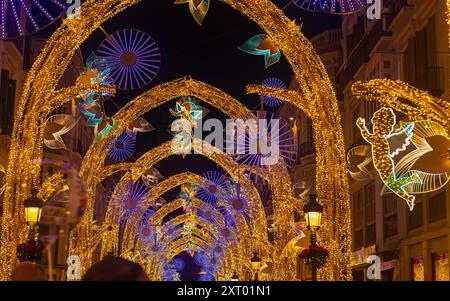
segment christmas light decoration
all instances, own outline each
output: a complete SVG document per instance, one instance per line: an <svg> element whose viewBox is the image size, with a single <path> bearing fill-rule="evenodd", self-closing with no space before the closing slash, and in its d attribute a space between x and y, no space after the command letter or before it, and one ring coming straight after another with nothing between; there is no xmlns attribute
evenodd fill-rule
<svg viewBox="0 0 450 301"><path fill-rule="evenodd" d="M30 1L22 0L3 0L0 5L0 11L1 22L0 26L2 39L14 39L33 33L47 26L64 14L68 6L67 2L63 0L34 0ZM25 26L25 23L29 23L31 26ZM24 15L21 14L23 10Z"/></svg>
<svg viewBox="0 0 450 301"><path fill-rule="evenodd" d="M322 63L309 43L300 32L298 27L285 16L274 4L267 0L222 0L258 24L280 48L293 68L299 87L299 91L281 91L264 87L249 86L247 92L277 97L291 103L312 118L317 152L316 189L325 208L324 217L325 222L318 239L331 253L340 251L342 244L348 245L343 258L330 258L326 266L319 271L320 279L351 279L348 264L350 257L350 241L345 237L351 237L351 224L348 189L345 166L345 152L339 110L333 89ZM22 97L17 109L7 172L7 182L4 195L0 250L0 274L2 279L7 279L12 271L17 244L26 234L24 226L20 224L23 218L23 205L20 201L29 194L29 183L38 169L25 165L42 154L42 133L39 127L47 115L77 95L94 91L115 90L109 87L98 85L84 85L57 91L56 86L74 54L83 42L102 24L139 0L111 0L99 1L87 0L81 7L82 18L66 20L49 40L29 72L24 87ZM95 143L97 150L91 149L85 158L82 174L91 198L94 194L91 186L100 178L117 167L102 169L107 150L104 144L115 140L125 129L128 123L120 124L126 116L135 119L145 109L134 107L136 111L118 115L119 126L106 137ZM284 222L292 218L294 208L300 208L298 201L291 196L291 184L283 177L272 182L274 216L279 222L275 234L274 250L282 250L292 234ZM166 86L175 89L169 92L162 86L152 91L157 104L171 94L176 97L193 95L205 99L212 99L216 96L226 107L221 109L226 113L236 112L228 115L239 117L234 102L216 90L194 82L181 94L174 84ZM95 241L105 231L91 232L92 207L90 203L83 226L73 230L84 242L79 244L82 263L91 261L91 248L96 246ZM251 257L247 247L241 250L237 247L230 249L238 255L233 259L227 255L227 265L242 266L237 272L241 276L248 272L248 265L244 262ZM295 272L292 263L274 259L274 279L293 279ZM250 241L256 249L262 247L263 243L249 236ZM86 165L94 172L95 176L86 171ZM225 267L221 267L218 273L226 274ZM274 257L278 258L279 251L274 252ZM13 185L21 189L12 190ZM178 87L183 86L187 83L179 83ZM71 239L71 246L77 242ZM211 155L217 159L221 156Z"/></svg>
<svg viewBox="0 0 450 301"><path fill-rule="evenodd" d="M205 17L209 9L210 4L210 0L175 0L175 4L189 4L189 8L192 15L197 23L201 26Z"/></svg>
<svg viewBox="0 0 450 301"><path fill-rule="evenodd" d="M54 115L47 119L46 124L44 135L44 143L48 148L53 149L66 149L65 144L61 136L67 133L76 126L80 118L76 116L58 114Z"/></svg>
<svg viewBox="0 0 450 301"><path fill-rule="evenodd" d="M286 89L286 85L284 82L277 78L267 78L269 79L265 79L262 83L262 85L269 87L281 89ZM281 105L282 104L282 100L272 97L267 96L263 96L264 98L264 104L268 106L269 107L276 107Z"/></svg>
<svg viewBox="0 0 450 301"><path fill-rule="evenodd" d="M150 83L156 76L160 68L161 62L161 55L160 50L156 42L151 36L144 32L133 29L124 29L113 33L104 40L97 51L99 58L103 60L110 70L110 74L119 89L124 90L129 90L141 88Z"/></svg>
<svg viewBox="0 0 450 301"><path fill-rule="evenodd" d="M309 11L318 12L325 12L333 14L349 14L354 13L366 8L367 4L366 0L291 0L292 3L301 8Z"/></svg>
<svg viewBox="0 0 450 301"><path fill-rule="evenodd" d="M135 147L135 138L127 133L128 132L124 132L113 144L110 150L109 151L108 155L112 160L119 161L124 161L132 157L134 153Z"/></svg>
<svg viewBox="0 0 450 301"><path fill-rule="evenodd" d="M281 59L281 51L274 43L268 35L264 34L260 34L253 37L243 44L237 48L242 51L257 56L262 55L264 56L265 66L267 68L276 63Z"/></svg>
<svg viewBox="0 0 450 301"><path fill-rule="evenodd" d="M214 205L217 203L218 197L222 193L226 190L228 186L226 177L222 174L218 172L213 171L209 171L201 175L203 178L208 179L204 186L200 186L200 188L196 196L204 201L208 204Z"/></svg>

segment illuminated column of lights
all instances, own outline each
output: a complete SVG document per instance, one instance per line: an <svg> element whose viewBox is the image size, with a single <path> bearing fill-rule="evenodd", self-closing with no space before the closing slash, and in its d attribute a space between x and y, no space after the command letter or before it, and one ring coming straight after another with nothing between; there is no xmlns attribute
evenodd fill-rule
<svg viewBox="0 0 450 301"><path fill-rule="evenodd" d="M406 115L410 121L427 120L433 120L445 127L450 134L450 103L448 100L436 98L428 93L401 81L385 79L378 79L367 82L357 82L352 85L352 92L356 97L371 101L375 101L380 103Z"/></svg>
<svg viewBox="0 0 450 301"><path fill-rule="evenodd" d="M262 28L282 50L292 67L305 101L318 110L312 116L317 152L317 188L320 200L325 206L325 216L334 209L336 213L321 232L319 239L330 252L339 254L341 243L341 237L350 237L350 218L348 185L345 167L345 153L340 116L333 88L322 63L311 45L301 33L298 27L285 16L274 4L267 0L223 0L228 4L245 14ZM51 37L30 71L24 86L23 94L17 110L11 146L4 203L3 226L8 222L11 226L3 227L0 257L2 279L7 279L13 266L19 234L23 228L21 212L22 206L21 200L29 191L29 187L20 185L31 181L31 173L26 164L42 151L42 132L39 128L41 122L34 113L37 108L49 106L49 96L54 90L75 52L79 47L100 25L126 8L140 1L137 0L110 0L100 1L88 0L81 7L82 19L65 19L62 25ZM350 239L344 242L347 246L344 260L340 261L331 258L330 262L323 272L322 279L351 279L348 264L350 249ZM302 104L296 104L300 109ZM312 81L317 85L311 86ZM57 108L50 106L50 110Z"/></svg>
<svg viewBox="0 0 450 301"><path fill-rule="evenodd" d="M449 48L450 46L450 0L447 0L447 13L446 11L447 17L447 23L449 26L448 39L449 37Z"/></svg>

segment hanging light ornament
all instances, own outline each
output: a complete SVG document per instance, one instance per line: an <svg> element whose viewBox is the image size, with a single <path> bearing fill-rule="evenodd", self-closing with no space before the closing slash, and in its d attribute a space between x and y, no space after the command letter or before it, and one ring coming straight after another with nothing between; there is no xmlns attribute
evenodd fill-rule
<svg viewBox="0 0 450 301"><path fill-rule="evenodd" d="M281 51L279 47L275 45L275 44L269 36L265 34L260 34L253 37L243 44L237 48L242 51L253 55L260 56L260 55L264 56L265 66L267 68L276 63L281 59Z"/></svg>
<svg viewBox="0 0 450 301"><path fill-rule="evenodd" d="M161 55L160 50L156 42L151 36L144 32L133 29L124 29L113 33L104 40L97 51L99 58L103 59L111 69L111 76L119 89L124 90L130 90L142 88L151 82L156 76L160 68L161 62Z"/></svg>
<svg viewBox="0 0 450 301"><path fill-rule="evenodd" d="M0 3L1 24L0 25L2 39L14 39L34 33L46 27L65 14L69 4L64 0L2 0Z"/></svg>
<svg viewBox="0 0 450 301"><path fill-rule="evenodd" d="M80 119L80 117L70 115L58 114L54 115L47 119L45 126L44 135L44 144L50 149L66 149L66 146L61 136L67 133L74 128Z"/></svg>
<svg viewBox="0 0 450 301"><path fill-rule="evenodd" d="M197 197L205 202L205 203L213 205L217 203L218 196L221 194L226 193L227 183L227 178L222 174L218 172L214 171L209 171L202 174L201 176L207 180L206 182L200 185L199 189L197 193Z"/></svg>
<svg viewBox="0 0 450 301"><path fill-rule="evenodd" d="M197 23L201 26L206 15L209 9L210 4L210 0L175 0L175 4L189 4L189 8L192 15Z"/></svg>
<svg viewBox="0 0 450 301"><path fill-rule="evenodd" d="M295 143L292 128L286 120L282 119L275 119L273 113L265 111L257 111L257 118L252 116L246 119L242 119L235 122L236 128L234 128L231 134L227 136L227 153L233 156L240 167L244 167L244 170L255 175L255 181L264 180L268 175L269 179L273 174L282 173L283 169L279 168L279 164L283 164L288 170L292 168L296 161L297 150L298 144Z"/></svg>
<svg viewBox="0 0 450 301"><path fill-rule="evenodd" d="M367 3L366 0L291 0L290 2L301 8L305 10L316 12L324 12L334 14L349 14L354 13L363 9L367 7Z"/></svg>
<svg viewBox="0 0 450 301"><path fill-rule="evenodd" d="M123 161L127 160L133 156L135 149L135 139L131 136L128 133L124 132L116 139L108 153L108 157L115 161Z"/></svg>
<svg viewBox="0 0 450 301"><path fill-rule="evenodd" d="M262 82L262 85L267 87L274 88L282 89L286 89L286 84L278 78L272 78L274 77L266 79ZM283 101L277 98L269 96L263 96L264 104L268 106L269 107L275 107L280 106L283 102Z"/></svg>
<svg viewBox="0 0 450 301"><path fill-rule="evenodd" d="M115 188L113 193L108 198L109 206L112 212L113 219L116 223L133 227L139 223L148 209L147 205L143 201L148 192L147 188L142 182L125 181L127 182L120 183Z"/></svg>

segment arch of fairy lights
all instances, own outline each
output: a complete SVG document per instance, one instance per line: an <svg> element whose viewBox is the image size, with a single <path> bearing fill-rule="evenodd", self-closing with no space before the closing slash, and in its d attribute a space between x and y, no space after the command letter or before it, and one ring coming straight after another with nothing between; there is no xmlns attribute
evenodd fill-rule
<svg viewBox="0 0 450 301"><path fill-rule="evenodd" d="M238 119L244 116L250 116L251 112L238 101L218 89L189 77L177 80L154 87L131 101L125 106L113 117L120 124L116 129L110 132L109 140L104 139L93 144L86 155L81 168L81 174L91 197L83 221L72 234L78 241L71 240L71 249L78 250L76 254L82 254L83 268L89 267L91 254L87 254L86 250L91 250L90 241L94 244L99 241L94 241L89 238L97 231L90 221L93 217L93 204L95 200L95 188L102 180L116 172L130 170L133 175L133 180L137 180L146 170L160 160L165 158L172 153L169 143L165 145L165 149L156 148L140 158L136 163L121 163L109 166L103 167L104 162L108 149L108 141L115 139L125 130L126 125L141 115L165 102L181 96L193 96L210 104L219 109L231 118ZM296 206L299 210L299 202L292 197L289 177L286 172L277 176L273 183L279 183L273 185L273 202L276 206L274 215L279 221L278 234L274 242L281 250L293 235L290 222L293 217L293 211ZM244 180L242 167L237 173L238 165L229 157L224 155L221 151L206 144L198 146L194 143L195 151L221 163L222 167L232 174L234 179ZM292 264L286 263L276 271L287 270L280 275L281 279L289 279L296 276ZM264 231L261 222L266 219L262 213L257 219L258 224L257 231Z"/></svg>
<svg viewBox="0 0 450 301"><path fill-rule="evenodd" d="M272 250L271 245L267 239L267 231L260 238L253 235L258 232L253 229L253 233L244 220L239 220L236 227L235 234L239 239L225 248L225 252L231 252L236 255L236 258L248 258L252 256L252 251L256 251L261 255L263 259L271 259ZM165 260L169 261L178 254L186 250L186 245L183 241L191 239L191 237L186 237L170 244L168 249L158 258L155 257L146 259L146 266L149 277L156 280L160 278L161 265ZM158 197L162 194L171 189L186 183L195 183L200 184L206 180L200 176L192 173L182 173L171 177L156 185L148 194L153 198L148 200L149 205L153 199ZM219 230L216 226L223 227L225 224L223 217L218 219L217 223L212 223L200 217L196 216L195 222L203 229L207 230L207 232L198 231L194 234L201 239L196 241L196 245L201 246L205 249L211 243L213 239L219 237ZM164 218L172 212L183 207L183 201L178 199L167 204L158 210L149 220L149 224L156 225L162 225ZM140 250L143 246L138 242L135 247L134 240L136 236L136 228L125 230L123 246L123 252L126 253L132 250ZM237 271L239 275L244 275L247 270L247 266L240 266L236 261L233 256L225 256L221 266L223 271ZM164 225L169 226L177 226L187 221L187 214L182 214L165 222ZM193 197L192 202L193 208L198 209L205 204L200 200ZM118 235L113 235L112 239ZM101 248L103 253L105 248Z"/></svg>
<svg viewBox="0 0 450 301"><path fill-rule="evenodd" d="M319 235L319 242L333 254L325 267L320 270L320 278L326 280L351 280L349 265L351 246L351 214L348 181L346 171L345 148L340 114L334 90L322 62L309 41L304 37L299 28L290 20L270 0L221 0L247 16L261 27L281 49L291 66L301 91L290 93L274 90L268 96L278 96L273 94L289 94L287 100L306 113L312 120L317 153L316 189L319 196L319 200L324 206L324 223ZM49 40L29 72L24 87L22 97L17 109L11 145L3 210L0 255L0 279L8 279L15 264L16 247L26 236L27 228L24 222L23 201L30 195L32 179L36 179L39 172L40 166L31 166L27 163L42 157L43 124L47 115L52 111L71 99L69 93L64 97L56 88L72 57L86 39L107 20L140 1L136 0L87 0L81 7L81 19L66 19ZM72 87L73 96L80 94L83 89L88 91L94 87ZM275 232L280 241L289 241L288 235ZM265 87L254 87L248 92L259 93ZM288 224L292 217L280 214L278 218L287 218L283 221ZM275 180L273 186L291 186ZM274 204L275 212L282 210Z"/></svg>

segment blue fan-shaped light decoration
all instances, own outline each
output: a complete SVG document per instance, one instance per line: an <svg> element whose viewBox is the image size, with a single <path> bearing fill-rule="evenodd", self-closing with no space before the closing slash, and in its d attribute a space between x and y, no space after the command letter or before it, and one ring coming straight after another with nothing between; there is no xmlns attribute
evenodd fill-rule
<svg viewBox="0 0 450 301"><path fill-rule="evenodd" d="M194 262L197 266L202 267L203 267L207 264L208 260L208 258L204 251L199 251L195 253L194 258Z"/></svg>
<svg viewBox="0 0 450 301"><path fill-rule="evenodd" d="M135 149L135 138L127 133L125 132L120 136L119 136L112 146L108 153L108 155L112 160L117 161L123 161L127 160L133 156Z"/></svg>
<svg viewBox="0 0 450 301"><path fill-rule="evenodd" d="M281 80L277 78L272 77L272 78L265 79L262 83L263 86L274 88L282 89L286 89L286 84ZM280 106L283 102L283 101L277 98L269 96L264 96L264 104L268 106L269 107L275 107Z"/></svg>
<svg viewBox="0 0 450 301"><path fill-rule="evenodd" d="M68 6L67 2L63 0L3 0L0 1L1 21L0 27L2 39L14 39L39 31L53 22L65 13Z"/></svg>
<svg viewBox="0 0 450 301"><path fill-rule="evenodd" d="M160 68L161 62L161 53L159 47L154 39L146 33L135 29L124 29L113 33L103 41L98 50L98 55L105 60L107 65L111 68L111 77L114 78L118 89L125 90L129 90L141 88L145 86L155 78Z"/></svg>
<svg viewBox="0 0 450 301"><path fill-rule="evenodd" d="M186 265L185 261L182 258L178 257L172 260L170 264L174 267L176 271L180 272L184 270Z"/></svg>
<svg viewBox="0 0 450 301"><path fill-rule="evenodd" d="M292 0L291 2L297 6L305 10L316 12L324 12L334 14L350 14L358 11L364 9L367 5L367 0Z"/></svg>
<svg viewBox="0 0 450 301"><path fill-rule="evenodd" d="M246 187L236 183L231 182L229 187L230 193L229 197L226 201L226 205L225 207L231 217L233 217L233 220L237 220L239 217L244 218L248 223L253 218L257 209L253 203L248 201L248 199L251 195L251 191Z"/></svg>
<svg viewBox="0 0 450 301"><path fill-rule="evenodd" d="M206 203L213 205L217 203L217 198L222 191L222 193L226 192L227 184L227 178L222 174L218 172L214 171L209 171L202 174L202 177L208 180L204 184L200 186L200 188L197 193L197 197L202 200Z"/></svg>
<svg viewBox="0 0 450 301"><path fill-rule="evenodd" d="M255 175L256 183L260 179L264 180L266 176L271 177L273 173L277 174L286 171L279 167L283 165L289 170L296 163L297 146L291 125L284 119L275 119L273 113L265 111L256 111L256 118L252 116L246 119L236 120L236 127L234 135L227 135L227 153L232 155L236 160L240 167L244 167L244 170Z"/></svg>
<svg viewBox="0 0 450 301"><path fill-rule="evenodd" d="M126 181L118 184L108 198L109 205L115 222L122 225L134 226L138 224L146 213L149 207L143 202L144 198L148 192L148 188L141 182Z"/></svg>
<svg viewBox="0 0 450 301"><path fill-rule="evenodd" d="M202 217L202 218L211 223L215 223L219 217L217 216L221 214L216 210L215 206L205 203L197 209L197 212L198 216Z"/></svg>

